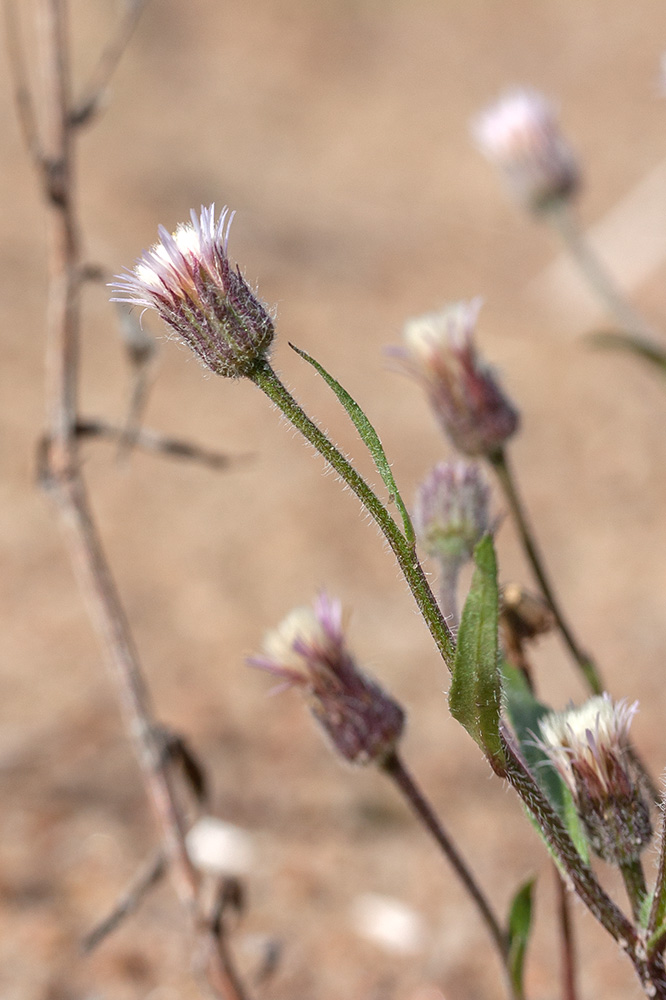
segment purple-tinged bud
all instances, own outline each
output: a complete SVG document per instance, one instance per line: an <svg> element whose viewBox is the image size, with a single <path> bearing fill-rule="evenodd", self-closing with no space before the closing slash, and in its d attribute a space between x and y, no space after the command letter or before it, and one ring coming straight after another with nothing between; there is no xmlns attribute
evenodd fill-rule
<svg viewBox="0 0 666 1000"><path fill-rule="evenodd" d="M467 456L493 455L517 429L519 420L517 412L501 390L492 369L478 356L474 342L474 333L481 302L478 298L468 302L458 302L440 311L410 320L404 328L405 349L394 352L402 358L408 371L416 377L425 388L436 417L456 448Z"/></svg>
<svg viewBox="0 0 666 1000"><path fill-rule="evenodd" d="M228 377L239 377L248 374L257 359L265 355L273 339L274 331L272 317L242 276L239 269L231 265L227 253L229 230L232 218L225 208L216 222L214 205L202 207L199 218L192 210L190 224L180 224L173 234L159 226L160 241L138 259L133 270L118 277L111 287L119 294L113 300L154 309L162 319L212 372Z"/></svg>
<svg viewBox="0 0 666 1000"><path fill-rule="evenodd" d="M539 211L574 195L580 187L580 174L576 158L560 130L556 112L544 96L534 90L515 90L507 93L475 119L472 125L472 132L478 148L501 172L516 199L530 210Z"/></svg>
<svg viewBox="0 0 666 1000"><path fill-rule="evenodd" d="M638 707L637 703L629 704L624 700L614 703L607 693L590 699L581 706L559 713L551 713L540 720L541 746L557 769L570 791L576 808L594 850L603 860L620 865L636 860L651 839L652 831L648 807L642 795L638 776L629 753L629 727Z"/></svg>
<svg viewBox="0 0 666 1000"><path fill-rule="evenodd" d="M374 682L360 671L346 646L340 603L321 593L310 607L301 607L292 611L275 630L268 633L264 641L264 655L250 658L249 663L284 679L288 684L302 687L311 711L339 754L348 761L356 764L381 763L395 750L404 726L404 713L401 707Z"/></svg>
<svg viewBox="0 0 666 1000"><path fill-rule="evenodd" d="M480 467L463 459L436 464L419 487L413 513L413 522L417 538L427 554L438 559L457 569L472 558L475 546L485 534L493 530L489 512L490 490Z"/></svg>

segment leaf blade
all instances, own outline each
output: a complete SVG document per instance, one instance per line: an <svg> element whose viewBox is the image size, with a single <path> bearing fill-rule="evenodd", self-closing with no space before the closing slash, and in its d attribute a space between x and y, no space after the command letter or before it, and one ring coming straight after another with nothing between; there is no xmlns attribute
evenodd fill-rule
<svg viewBox="0 0 666 1000"><path fill-rule="evenodd" d="M395 503L401 515L405 537L411 545L415 540L414 531L410 516L399 492L381 441L375 429L367 416L359 405L337 380L318 362L303 350L290 343L290 348L312 366L335 393L371 454L376 467L389 493L389 499Z"/></svg>
<svg viewBox="0 0 666 1000"><path fill-rule="evenodd" d="M452 680L449 692L449 706L452 714L464 727L481 748L495 769L502 772L505 757L500 736L501 688L499 661L497 564L491 535L486 535L477 545L474 553L475 569L469 593L463 611L458 632Z"/></svg>

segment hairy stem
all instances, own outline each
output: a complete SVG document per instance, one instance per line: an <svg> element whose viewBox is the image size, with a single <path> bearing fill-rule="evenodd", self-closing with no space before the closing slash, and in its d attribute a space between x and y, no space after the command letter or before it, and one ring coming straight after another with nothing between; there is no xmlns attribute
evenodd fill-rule
<svg viewBox="0 0 666 1000"><path fill-rule="evenodd" d="M281 381L268 362L259 358L249 376L277 407L289 421L322 456L356 495L378 525L394 554L423 617L447 666L451 669L454 655L454 644L453 637L433 594L414 550L375 493L347 459L316 424L311 420Z"/></svg>

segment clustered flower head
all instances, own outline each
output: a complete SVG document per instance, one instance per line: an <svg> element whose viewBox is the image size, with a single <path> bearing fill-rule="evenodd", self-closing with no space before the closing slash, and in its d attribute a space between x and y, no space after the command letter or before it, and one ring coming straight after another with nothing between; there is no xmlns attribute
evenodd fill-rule
<svg viewBox="0 0 666 1000"><path fill-rule="evenodd" d="M258 359L266 354L274 335L273 322L269 313L242 276L239 269L231 265L227 253L229 230L232 218L224 208L216 222L214 205L202 208L199 216L191 211L191 223L179 225L172 235L163 227L159 227L159 241L138 259L133 269L118 277L112 286L118 294L114 300L153 309L212 372L228 377L246 376Z"/></svg>
<svg viewBox="0 0 666 1000"><path fill-rule="evenodd" d="M410 320L404 328L404 349L395 352L405 363L406 367L424 386L436 416L455 447L461 452L471 457L494 454L517 429L519 420L517 412L501 390L492 369L478 356L474 342L474 333L481 302L478 298L468 302L459 302L434 313Z"/></svg>
<svg viewBox="0 0 666 1000"><path fill-rule="evenodd" d="M311 607L301 607L293 610L277 628L267 634L264 641L264 653L249 660L251 664L282 678L291 685L299 686L305 693L312 713L331 741L336 751L346 760L357 764L382 763L396 747L404 726L404 713L401 707L374 682L360 671L346 646L341 604L321 592Z"/></svg>
<svg viewBox="0 0 666 1000"><path fill-rule="evenodd" d="M601 858L612 863L623 864L637 859L652 836L650 817L628 750L630 725L638 707L637 703L629 704L624 700L614 703L607 693L590 699L582 706L559 713L551 713L540 720L541 745L568 787L593 849Z"/></svg>
<svg viewBox="0 0 666 1000"><path fill-rule="evenodd" d="M485 534L492 530L489 508L490 491L479 465L461 459L436 464L419 487L413 513L413 522L417 538L428 555L438 558L453 568L458 568L472 558L475 546Z"/></svg>
<svg viewBox="0 0 666 1000"><path fill-rule="evenodd" d="M542 94L532 90L514 90L506 94L481 114L472 124L473 135L480 150L490 162L497 166L517 200L531 210L539 211L575 194L580 184L580 173L575 156L561 132L554 108Z"/></svg>

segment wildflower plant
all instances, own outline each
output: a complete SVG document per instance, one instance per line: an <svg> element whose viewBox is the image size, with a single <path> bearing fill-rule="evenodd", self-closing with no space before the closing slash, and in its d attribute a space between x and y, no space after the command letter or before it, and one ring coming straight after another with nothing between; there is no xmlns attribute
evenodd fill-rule
<svg viewBox="0 0 666 1000"><path fill-rule="evenodd" d="M273 370L267 355L275 331L269 313L227 258L226 209L217 222L212 205L171 236L160 228L160 243L140 258L133 271L115 283L118 298L155 310L216 374L247 378L260 388L357 496L385 536L450 675L449 710L475 741L495 773L514 788L556 862L563 884L571 887L594 916L627 953L648 996L666 997L666 974L660 957L666 941L666 862L663 855L654 889L648 889L640 855L652 840L650 805L644 792L651 782L629 741L629 725L636 706L611 702L594 661L580 647L554 594L508 462L506 446L518 429L519 416L474 342L480 300L462 302L407 323L403 348L393 351L424 388L436 418L450 443L466 458L435 466L420 488L412 520L403 501L379 437L359 405L330 373L301 349L293 349L317 371L342 404L371 455L388 496L384 500L301 407ZM502 921L398 752L405 721L404 708L360 670L347 645L340 603L322 592L311 607L295 609L266 638L263 652L249 661L303 692L311 712L337 755L347 762L373 764L400 790L471 896L496 948L510 997L524 998L523 968L530 925L532 882L518 888L507 919ZM594 697L585 707L557 714L538 700L524 642L556 627ZM469 457L485 461L496 476L542 593L531 600L509 589L501 597L489 513L489 489L478 466ZM530 98L536 136L516 142L523 152L558 155L562 175L545 194L545 173L522 198L533 207L572 194L577 174L545 106ZM621 869L628 895L631 919L605 890L590 861L593 854ZM474 575L459 623L454 599L459 571L467 559L474 562ZM438 603L419 560L419 550L438 559L442 594Z"/></svg>
<svg viewBox="0 0 666 1000"><path fill-rule="evenodd" d="M666 840L662 821L656 875L648 880L641 859L654 840L654 805L665 805L628 735L636 704L610 698L596 663L579 642L557 598L518 489L507 450L519 427L519 413L476 344L480 299L454 304L407 322L403 347L393 351L423 388L449 446L462 456L435 467L423 482L411 517L376 429L342 384L301 348L293 348L335 394L371 455L382 486L375 489L300 405L270 364L276 318L228 257L230 213L210 205L171 232L160 226L158 242L112 283L115 302L155 312L211 373L253 382L354 493L385 538L450 677L447 707L478 747L493 773L513 788L556 865L560 880L565 996L576 1000L576 974L567 893L570 888L627 956L647 997L666 999ZM73 136L94 112L140 5L130 5L115 46L105 52L91 96L77 107L70 107L65 6L53 2L43 27L46 55L43 118L59 126L42 135L26 109L30 91L17 79L26 135L48 208L52 251L49 375L50 428L44 444L42 479L51 488L71 532L72 547L113 666L143 779L160 831L160 848L132 891L88 939L97 943L134 908L142 894L168 869L201 948L212 993L227 1000L248 1000L228 949L227 908L239 910L242 893L236 878L251 865L252 853L244 833L207 814L205 773L184 740L157 723L125 614L106 562L89 504L77 450L78 437L103 425L81 420L77 409L78 277L86 273L77 240ZM408 712L359 666L349 647L340 602L321 592L311 606L295 609L265 638L264 651L249 661L301 693L335 754L345 762L373 766L402 795L473 902L497 956L509 998L526 1000L525 963L532 922L532 879L518 886L503 918L402 758L402 740ZM645 340L646 325L621 296L571 224L570 206L579 190L580 169L549 102L531 90L509 94L474 123L475 140L528 210L556 221L575 258L622 327L618 343L664 367L666 353ZM550 629L558 632L589 690L589 701L558 713L539 699L528 643ZM534 598L514 586L500 587L488 488L480 463L492 470L540 591ZM628 899L618 901L605 889L597 859L620 870ZM455 600L460 568L473 561L473 578L459 619ZM438 563L439 602L421 565L422 553ZM173 773L174 762L184 772L191 802L184 811ZM147 361L153 350L132 332L134 361Z"/></svg>

